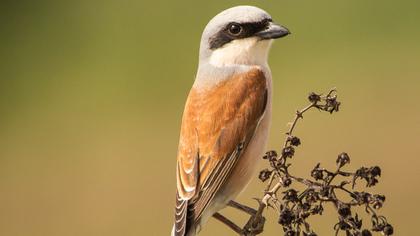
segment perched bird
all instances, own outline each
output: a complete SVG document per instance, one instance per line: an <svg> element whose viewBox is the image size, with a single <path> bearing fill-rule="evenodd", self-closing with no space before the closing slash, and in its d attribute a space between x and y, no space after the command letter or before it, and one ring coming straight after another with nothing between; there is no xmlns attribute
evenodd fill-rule
<svg viewBox="0 0 420 236"><path fill-rule="evenodd" d="M201 38L198 70L195 81L187 99L182 120L177 158L177 186L175 216L175 221L172 231L173 236L195 236L212 215L226 206L229 201L235 199L240 192L244 189L254 175L258 166L258 161L263 153L267 140L271 118L271 107L272 81L270 69L267 63L268 53L273 39L280 38L289 34L287 29L274 23L270 15L263 10L252 6L238 6L223 11L214 17L206 26Z"/></svg>

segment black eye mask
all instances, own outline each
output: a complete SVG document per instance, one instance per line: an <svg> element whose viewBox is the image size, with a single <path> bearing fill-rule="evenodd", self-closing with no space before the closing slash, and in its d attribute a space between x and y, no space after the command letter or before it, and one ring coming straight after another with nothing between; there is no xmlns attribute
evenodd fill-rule
<svg viewBox="0 0 420 236"><path fill-rule="evenodd" d="M212 37L209 40L210 49L214 50L215 49L219 48L232 41L236 39L241 39L251 37L255 35L257 33L266 29L271 21L273 20L269 19L264 19L264 20L257 22L242 23L238 23L232 22L226 25L225 27ZM234 34L229 30L233 24L239 26L241 29L239 33L235 34Z"/></svg>

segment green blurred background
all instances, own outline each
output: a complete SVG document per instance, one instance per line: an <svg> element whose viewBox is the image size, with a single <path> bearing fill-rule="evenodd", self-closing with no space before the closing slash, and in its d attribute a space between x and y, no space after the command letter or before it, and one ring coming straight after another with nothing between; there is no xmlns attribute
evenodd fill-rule
<svg viewBox="0 0 420 236"><path fill-rule="evenodd" d="M0 7L0 235L8 236L169 235L172 223L175 186L175 162L181 114L186 97L195 75L201 33L208 20L223 9L240 4L256 5L270 12L276 21L288 27L294 34L275 42L269 59L274 79L274 113L269 148L279 148L288 122L296 109L306 104L305 98L310 91L325 91L332 87L338 88L343 110L332 116L314 111L308 114L296 133L304 141L293 163L293 172L307 177L312 167L319 161L331 168L338 153L346 150L352 158L352 167L379 164L383 169L381 184L371 190L387 194L387 201L382 211L396 227L396 235L416 235L418 221L420 131L420 2L415 0L293 1L289 0L263 1L134 1L130 0L112 1L3 1ZM335 214L331 209L322 217L314 217L314 227L320 235L332 235ZM250 205L256 205L251 198L261 196L262 185L255 180L239 200ZM234 235L225 226L211 220L201 235ZM271 211L265 235L282 235L280 226L276 224L276 217ZM231 210L224 211L241 224L246 218Z"/></svg>

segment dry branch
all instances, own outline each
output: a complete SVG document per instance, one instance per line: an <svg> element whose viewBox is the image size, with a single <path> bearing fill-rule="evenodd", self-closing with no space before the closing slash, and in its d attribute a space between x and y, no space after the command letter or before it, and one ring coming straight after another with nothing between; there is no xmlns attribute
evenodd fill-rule
<svg viewBox="0 0 420 236"><path fill-rule="evenodd" d="M269 162L270 167L259 172L259 180L267 183L263 196L258 199L259 206L256 210L231 201L230 206L252 215L244 227L240 227L224 216L218 213L213 216L228 226L239 235L246 236L254 236L263 232L265 221L263 214L266 209L271 208L277 211L279 216L278 221L285 235L290 236L315 236L316 234L308 222L308 218L313 215L321 215L324 210L324 204L333 204L337 212L338 221L333 227L337 236L341 230L348 236L368 236L375 232L379 232L385 235L393 235L393 229L384 216L378 215L376 211L381 208L385 200L385 196L366 192L360 192L353 190L359 180L365 180L367 188L377 185L382 170L378 166L370 167L362 167L353 172L344 171L343 168L349 164L350 158L348 154L344 152L338 155L336 162L337 166L335 170L331 171L321 167L319 162L311 171L312 180L295 176L288 172L291 164L287 162L295 156L295 148L301 144L300 140L293 132L299 120L303 119L303 114L312 109L333 113L339 111L340 103L337 99L336 89L332 89L326 95L310 93L308 97L310 104L296 112L287 132L280 155L275 151L269 151L262 157ZM353 214L353 208L358 206L363 207L370 216L371 228L363 227L362 222L357 213ZM345 201L337 197L338 190L350 196L351 201ZM303 186L303 190L290 187L293 181ZM336 183L339 176L347 180Z"/></svg>

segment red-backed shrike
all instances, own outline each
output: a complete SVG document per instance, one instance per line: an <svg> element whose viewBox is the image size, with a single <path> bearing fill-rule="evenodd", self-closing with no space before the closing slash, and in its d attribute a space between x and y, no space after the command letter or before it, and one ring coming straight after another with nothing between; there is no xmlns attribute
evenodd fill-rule
<svg viewBox="0 0 420 236"><path fill-rule="evenodd" d="M195 81L187 99L182 121L177 159L177 187L175 223L171 234L175 236L192 236L197 234L202 226L212 215L226 206L229 201L234 199L247 185L256 171L259 160L264 151L267 140L271 118L271 93L272 83L271 74L267 61L270 46L273 40L288 35L289 31L285 28L274 23L269 14L258 8L250 6L239 6L225 10L214 17L207 25L202 35L200 47L199 65Z"/></svg>

